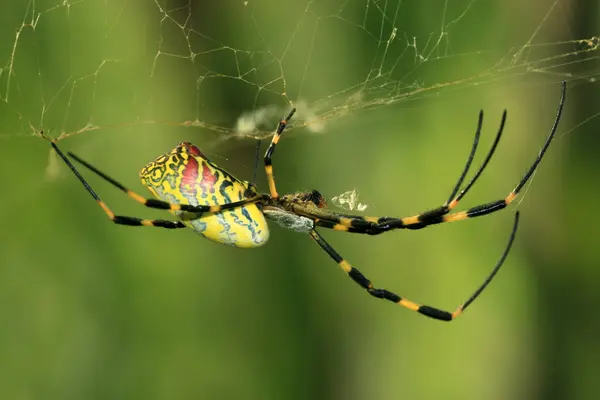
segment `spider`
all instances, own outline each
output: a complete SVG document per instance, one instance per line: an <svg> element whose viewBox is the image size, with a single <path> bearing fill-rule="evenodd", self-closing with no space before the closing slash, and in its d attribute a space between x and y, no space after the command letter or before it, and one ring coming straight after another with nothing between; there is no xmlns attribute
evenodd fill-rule
<svg viewBox="0 0 600 400"><path fill-rule="evenodd" d="M474 176L459 193L475 155L482 127L484 111L480 111L475 137L466 165L446 202L441 206L411 217L371 217L346 214L328 210L325 198L317 190L281 195L277 192L273 173L272 156L286 126L295 113L295 108L280 121L264 157L264 164L269 187L269 194L259 194L253 184L238 179L213 163L195 146L188 142L182 142L170 152L162 155L142 168L139 174L142 182L157 199L146 198L132 191L72 153L67 154L73 159L122 191L135 201L149 208L169 210L178 217L177 221L158 219L153 220L117 215L104 203L56 144L57 139L48 139L56 151L113 223L124 225L158 227L172 229L188 227L211 241L244 248L263 246L270 235L265 217L286 228L309 235L339 266L354 281L374 297L388 300L408 309L437 320L453 321L481 294L495 276L507 257L516 235L519 218L517 210L507 245L495 267L475 292L453 312L418 304L385 289L376 288L369 279L342 257L317 231L317 227L346 232L373 235L399 229L420 229L441 223L458 221L485 215L504 209L514 200L540 163L556 132L565 102L566 83L562 81L561 96L555 120L549 135L534 162L519 183L505 198L470 208L465 211L452 212L482 173L494 153L504 129L507 114L505 109L494 141L486 157Z"/></svg>

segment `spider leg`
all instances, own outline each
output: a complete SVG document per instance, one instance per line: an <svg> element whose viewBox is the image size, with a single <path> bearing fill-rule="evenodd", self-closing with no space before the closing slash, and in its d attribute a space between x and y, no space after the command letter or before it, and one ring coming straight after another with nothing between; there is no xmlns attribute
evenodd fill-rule
<svg viewBox="0 0 600 400"><path fill-rule="evenodd" d="M458 192L469 170L475 155L477 148L481 132L483 121L483 110L479 111L478 123L472 147L466 164L449 198L443 206L448 206L448 205ZM504 111L503 116L501 127L497 135L497 139L499 139L503 129L506 115L506 111ZM473 181L477 179L478 175L476 174L475 178L473 178ZM481 172L484 166L479 168Z"/></svg>
<svg viewBox="0 0 600 400"><path fill-rule="evenodd" d="M197 206L182 204L175 204L155 199L147 199L136 193L130 190L112 178L103 173L88 163L71 153L67 153L74 159L125 193L131 198L147 207L151 208L175 211L184 211L198 214L199 217L202 213L212 213L227 209L235 208L248 204L258 202L266 198L266 195L259 195L240 201L221 205L205 206ZM183 223L178 221L141 219L140 218L116 215L100 198L66 156L58 147L54 141L49 140L53 148L100 206L111 221L117 224L133 226L153 226L171 229L187 227Z"/></svg>
<svg viewBox="0 0 600 400"><path fill-rule="evenodd" d="M130 190L112 178L108 176L74 154L68 151L69 156L125 193L134 200L149 208L161 209L173 211L184 211L194 213L213 213L228 209L235 208L249 204L258 202L266 199L266 195L258 195L239 201L225 204L215 205L200 205L178 204L150 198L146 198ZM76 171L67 158L61 155L72 171ZM60 150L53 143L53 147L61 154ZM78 173L79 180L83 179ZM85 188L90 188L88 183Z"/></svg>
<svg viewBox="0 0 600 400"><path fill-rule="evenodd" d="M538 155L531 166L516 187L503 199L472 207L464 211L451 213L451 211L465 195L482 173L492 156L500 139L504 125L506 114L503 114L501 125L491 149L474 177L458 195L454 197L469 167L470 161L465 169L449 200L442 206L413 216L401 218L389 217L368 217L333 213L329 211L303 210L299 209L298 213L304 216L317 219L315 223L319 226L342 231L375 235L394 229L421 229L431 225L447 222L453 222L486 215L503 209L513 202L533 174L540 163L556 133L562 114L566 93L566 84L563 80L560 100L556 116L551 131ZM473 155L475 144L472 151Z"/></svg>
<svg viewBox="0 0 600 400"><path fill-rule="evenodd" d="M268 181L271 199L279 199L279 195L276 188L273 172L272 161L271 159L281 135L286 127L288 122L293 116L297 109L293 108L286 117L279 122L278 126L271 142L265 154L264 158L264 162L266 174Z"/></svg>
<svg viewBox="0 0 600 400"><path fill-rule="evenodd" d="M397 228L420 229L430 225L446 222L452 222L485 215L501 210L513 202L521 190L531 177L540 163L555 135L561 118L566 96L566 82L563 80L561 88L561 96L558 107L557 112L551 131L538 155L531 166L518 184L505 198L485 204L479 205L460 212L450 213L448 212L454 208L480 175L491 157L499 139L500 131L494 143L490 152L479 170L473 179L461 193L445 207L429 211L422 214L407 218L397 219L389 224L385 221L379 223L378 229L387 230ZM504 126L504 117L501 125Z"/></svg>
<svg viewBox="0 0 600 400"><path fill-rule="evenodd" d="M471 296L453 312L446 311L433 307L425 305L420 305L398 295L385 289L375 288L371 281L367 278L357 269L353 267L327 243L321 235L314 229L309 233L311 237L356 283L366 290L372 296L388 300L410 310L418 312L428 317L439 320L447 321L451 321L463 313L466 308L478 297L489 284L495 276L503 264L512 246L518 226L519 218L519 212L516 212L512 229L508 243L501 257L491 272L485 280Z"/></svg>
<svg viewBox="0 0 600 400"><path fill-rule="evenodd" d="M481 175L494 154L503 132L506 123L507 111L504 109L502 116L500 125L494 141L483 162L474 176L460 193L458 196L456 195L465 177L469 167L469 162L468 164L456 185L448 200L444 203L443 207L447 207L448 211L452 210L466 194ZM480 112L478 129L481 129L481 126L483 111ZM475 149L475 144L470 157L471 162L474 157Z"/></svg>
<svg viewBox="0 0 600 400"><path fill-rule="evenodd" d="M380 217L366 217L342 214L327 210L315 209L307 209L301 206L292 206L295 212L307 217L316 219L315 224L319 226L331 229L344 231L375 234L382 233L378 231L370 232L370 230L377 229L377 225L382 222ZM450 206L454 206L458 200L452 202L461 186L469 170L475 155L477 149L482 127L483 117L483 111L480 111L475 136L467 162L448 200L444 205L437 210L449 212ZM479 177L493 154L501 136L505 124L506 114L506 110L503 114L501 125L493 145L481 166L475 176L457 198L459 199L465 195L468 190ZM390 220L396 220L391 217Z"/></svg>

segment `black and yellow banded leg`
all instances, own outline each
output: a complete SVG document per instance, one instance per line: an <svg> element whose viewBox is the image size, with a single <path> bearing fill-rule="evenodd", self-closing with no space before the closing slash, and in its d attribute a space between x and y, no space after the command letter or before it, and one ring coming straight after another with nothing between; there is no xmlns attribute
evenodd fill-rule
<svg viewBox="0 0 600 400"><path fill-rule="evenodd" d="M155 199L147 199L132 191L83 160L71 153L67 153L77 161L125 193L131 198L145 206L151 208L175 211L184 211L198 214L199 217L202 213L211 212L215 212L238 207L263 200L266 196L260 195L240 201L222 205L206 206L197 206L182 204L174 204ZM160 219L156 220L145 219L116 215L100 198L65 155L58 147L54 141L50 140L51 145L57 153L100 206L108 217L109 219L118 224L133 226L152 226L170 229L182 228L186 227L182 222L165 220Z"/></svg>
<svg viewBox="0 0 600 400"><path fill-rule="evenodd" d="M149 208L174 211L182 211L199 214L206 213L214 213L224 210L231 209L258 202L268 198L264 195L257 195L240 201L218 205L199 205L179 204L171 203L156 199L146 198L130 190L123 185L69 151L67 154L82 165L122 191L135 201ZM81 182L89 193L97 200L98 196L89 185L70 161L58 147L54 141L51 141L51 145L57 153ZM106 210L105 204L102 208Z"/></svg>
<svg viewBox="0 0 600 400"><path fill-rule="evenodd" d="M364 217L340 214L335 216L328 212L323 212L298 209L297 212L308 217L317 217L316 225L336 230L360 233L365 233L374 234L383 233L385 230L378 227L378 225L385 222L391 225L393 223L397 225L402 223L403 219L383 217ZM481 133L483 121L483 111L480 111L475 135L471 150L465 166L447 201L440 207L429 212L442 215L447 214L457 203L466 193L478 178L491 158L502 134L506 118L506 110L503 114L501 125L493 145L486 158L473 179L469 183L459 196L456 196L461 187L473 161L478 145ZM413 221L418 215L413 217L404 218L405 221ZM304 215L306 211L313 215Z"/></svg>
<svg viewBox="0 0 600 400"><path fill-rule="evenodd" d="M206 213L213 213L229 209L231 209L258 202L266 199L266 195L258 195L239 201L225 204L215 205L195 205L171 203L156 199L146 198L130 190L123 185L69 151L68 155L88 169L96 174L119 189L137 202L149 208L176 211L182 211L199 214ZM75 167L70 163L66 157L61 156L73 171ZM54 143L55 151L60 152ZM85 184L86 188L89 188L89 184Z"/></svg>
<svg viewBox="0 0 600 400"><path fill-rule="evenodd" d="M463 313L466 308L478 297L489 284L502 266L510 251L517 231L519 219L518 211L515 215L514 222L508 243L501 257L492 271L485 280L473 294L453 312L446 311L430 306L417 304L396 294L385 289L375 288L369 279L364 276L359 270L353 267L329 245L319 233L315 229L310 232L311 237L356 283L366 290L371 295L375 297L388 300L410 310L418 312L430 318L446 321L451 321Z"/></svg>
<svg viewBox="0 0 600 400"><path fill-rule="evenodd" d="M272 156L274 152L281 135L285 129L289 121L293 116L297 110L294 107L285 118L280 121L277 128L275 132L272 140L265 154L264 161L266 174L269 186L270 194L271 198L276 200L280 197L276 189L273 171L272 162Z"/></svg>
<svg viewBox="0 0 600 400"><path fill-rule="evenodd" d="M186 225L179 221L174 221L158 219L151 220L125 216L110 214L106 213L115 224L130 226L136 226L157 227L171 229L186 228Z"/></svg>
<svg viewBox="0 0 600 400"><path fill-rule="evenodd" d="M549 135L534 161L521 180L513 190L503 199L476 206L463 211L453 213L449 213L458 203L479 176L489 161L494 151L500 136L500 131L487 157L475 176L463 191L455 198L440 208L429 211L422 214L393 221L381 221L376 229L381 229L385 230L401 228L416 229L420 229L430 225L448 222L453 222L486 215L503 209L513 202L535 171L540 163L555 135L561 118L566 96L566 82L562 81L561 96L554 122ZM502 123L504 126L504 117Z"/></svg>
<svg viewBox="0 0 600 400"><path fill-rule="evenodd" d="M458 193L468 173L475 156L482 128L483 120L483 111L481 110L479 114L477 128L471 150L466 164L447 201L441 206L437 208L415 216L398 219L390 219L401 228L405 227L408 229L418 229L423 228L434 223L440 223L445 221L434 222L450 212L467 193L481 175L487 166L493 155L501 138L506 123L507 111L503 111L500 125L493 143L483 162L473 177L462 191ZM389 221L376 220L374 217L368 218L367 219L378 224ZM376 233L378 228L375 228Z"/></svg>
<svg viewBox="0 0 600 400"><path fill-rule="evenodd" d="M479 118L478 128L475 141L466 166L451 194L448 199L441 208L447 213L451 211L466 194L482 174L494 154L503 132L506 123L507 111L504 109L502 116L500 125L493 143L483 162L473 177L462 191L457 195L467 174L471 164L474 158L479 134L482 126L483 111L480 111Z"/></svg>
<svg viewBox="0 0 600 400"><path fill-rule="evenodd" d="M159 227L169 229L185 228L187 226L182 223L183 222L158 219L154 220L127 216L115 215L112 211L100 198L91 187L73 166L62 152L58 148L54 142L50 142L59 155L69 166L71 170L98 204L106 214L110 220L117 224L131 226L144 226Z"/></svg>
<svg viewBox="0 0 600 400"><path fill-rule="evenodd" d="M442 206L417 215L402 218L388 217L369 217L353 215L328 215L307 209L297 211L303 216L315 218L316 225L331 229L349 232L376 235L393 229L421 229L428 226L448 222L453 222L486 215L503 209L513 202L535 171L540 163L555 135L561 118L566 96L566 83L562 82L561 96L555 120L548 136L538 155L519 183L505 198L484 204L475 206L464 211L451 213L482 173L490 160L500 139L505 123L506 113L503 114L501 125L491 149L474 177L458 195L456 195L470 166L477 144L478 132L466 166L448 201ZM478 129L480 129L482 114L480 114Z"/></svg>

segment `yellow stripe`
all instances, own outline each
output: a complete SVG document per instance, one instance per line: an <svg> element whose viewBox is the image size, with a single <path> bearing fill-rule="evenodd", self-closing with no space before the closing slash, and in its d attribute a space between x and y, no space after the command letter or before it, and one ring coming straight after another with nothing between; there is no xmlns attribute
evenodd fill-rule
<svg viewBox="0 0 600 400"><path fill-rule="evenodd" d="M143 204L146 203L146 199L143 197L129 190L127 192L128 196L134 199L134 200Z"/></svg>
<svg viewBox="0 0 600 400"><path fill-rule="evenodd" d="M209 212L214 213L219 212L221 210L221 206L210 206L209 211Z"/></svg>
<svg viewBox="0 0 600 400"><path fill-rule="evenodd" d="M362 218L364 219L364 220L368 222L377 223L378 223L379 217L371 217L367 216Z"/></svg>
<svg viewBox="0 0 600 400"><path fill-rule="evenodd" d="M463 310L463 305L462 305L456 309L452 314L452 317L453 319L457 317L462 314Z"/></svg>
<svg viewBox="0 0 600 400"><path fill-rule="evenodd" d="M457 204L458 206L458 200L454 199L455 200L452 200L448 206L448 209L451 210L456 207Z"/></svg>
<svg viewBox="0 0 600 400"><path fill-rule="evenodd" d="M352 219L344 217L340 217L339 220L339 224L349 227L351 226L352 220Z"/></svg>
<svg viewBox="0 0 600 400"><path fill-rule="evenodd" d="M465 211L461 211L463 212L459 212L447 215L443 217L443 221L446 222L452 222L457 221L464 220L469 218L467 212Z"/></svg>
<svg viewBox="0 0 600 400"><path fill-rule="evenodd" d="M414 216L410 217L402 218L401 220L404 225L408 225L417 224L419 223L419 219L418 216Z"/></svg>
<svg viewBox="0 0 600 400"><path fill-rule="evenodd" d="M152 226L154 225L152 220L142 220L141 223L142 226Z"/></svg>
<svg viewBox="0 0 600 400"><path fill-rule="evenodd" d="M114 214L103 201L99 200L98 199L98 203L111 220L114 220L115 216Z"/></svg>
<svg viewBox="0 0 600 400"><path fill-rule="evenodd" d="M276 190L275 183L273 175L273 169L272 165L267 165L269 166L265 166L265 169L268 181L270 192L272 198L275 199L279 198L279 196Z"/></svg>
<svg viewBox="0 0 600 400"><path fill-rule="evenodd" d="M420 307L421 306L411 301L405 299L401 299L399 303L398 304L404 307L413 311L418 311L418 310Z"/></svg>
<svg viewBox="0 0 600 400"><path fill-rule="evenodd" d="M516 198L517 194L516 194L513 192L512 192L506 197L505 202L507 205L509 204Z"/></svg>
<svg viewBox="0 0 600 400"><path fill-rule="evenodd" d="M273 137L272 142L272 144L275 145L277 144L280 138L280 136L281 135L277 134Z"/></svg>
<svg viewBox="0 0 600 400"><path fill-rule="evenodd" d="M337 224L335 224L332 229L338 231L347 232L349 229L349 227L343 225Z"/></svg>
<svg viewBox="0 0 600 400"><path fill-rule="evenodd" d="M339 266L347 273L348 273L351 271L352 267L346 260L343 260L339 262Z"/></svg>

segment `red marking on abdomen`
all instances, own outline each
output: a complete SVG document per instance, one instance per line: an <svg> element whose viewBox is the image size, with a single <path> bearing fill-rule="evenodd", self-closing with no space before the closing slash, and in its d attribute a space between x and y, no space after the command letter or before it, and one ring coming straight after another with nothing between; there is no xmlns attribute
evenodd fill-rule
<svg viewBox="0 0 600 400"><path fill-rule="evenodd" d="M203 167L202 175L202 179L200 183L200 186L204 189L213 189L217 180L217 179L216 175L212 173L212 171L209 166L205 163L202 163L202 169Z"/></svg>
<svg viewBox="0 0 600 400"><path fill-rule="evenodd" d="M195 156L201 157L207 159L197 146L194 145L189 142L182 142L181 144L186 147L187 151L191 154Z"/></svg>
<svg viewBox="0 0 600 400"><path fill-rule="evenodd" d="M196 197L196 186L198 179L198 164L197 160L193 158L189 158L184 169L182 173L182 180L180 186L180 190L184 195L186 197L190 196L192 197Z"/></svg>

